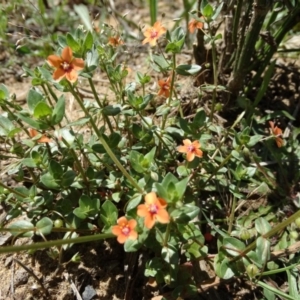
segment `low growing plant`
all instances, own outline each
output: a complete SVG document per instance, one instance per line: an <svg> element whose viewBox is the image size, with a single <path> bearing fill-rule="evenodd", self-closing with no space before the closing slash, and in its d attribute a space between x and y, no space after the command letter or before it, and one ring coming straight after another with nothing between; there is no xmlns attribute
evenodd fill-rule
<svg viewBox="0 0 300 300"><path fill-rule="evenodd" d="M278 115L292 117L282 112L256 117L255 110L251 111L251 123L244 117L248 109L238 113L229 125L215 121L217 92L227 88L219 84L217 70L213 72L214 85L203 84L198 91L212 91L211 111L207 114L201 107L193 108L192 118L186 118L179 93L180 77L198 75L203 71L201 66L194 64L178 64L178 57L184 48L187 31L180 26L168 31L162 21L156 21L143 31L145 38L140 42L155 50L148 61L159 80L154 80L150 75L136 72L133 77L119 53L126 49L126 43L115 29L103 25L100 32L85 30L82 26L57 38L58 47L44 65L31 69L24 67L25 75L31 78L32 87L28 93L26 107L19 106L5 85L0 85L0 104L3 111L0 117L0 139L5 148L1 149L0 160L12 160L5 171L22 185L12 187L0 181L1 201L10 208L6 220L11 222L0 231L9 231L16 237L39 235L44 241L21 246L0 247L0 253L56 247L60 250L52 253L52 258L60 258L59 251L64 251L68 245L106 239L117 239L127 252L148 250L152 256L146 263L144 274L160 284L168 284L174 297L186 297L198 292L202 285L183 266L187 262L193 265L202 260L212 265L216 275L224 280L236 276L248 278L264 289L265 298L270 299L276 294L287 299L295 299L295 289L288 294L265 285L261 278L279 272L287 272L291 282L298 276L294 271L298 266L299 254L293 248L298 239L300 211L296 208L289 208L289 215L282 211L281 201L299 203L290 190L299 184L299 170L294 164L300 157L298 136L299 130L295 128L288 139L283 136L283 127L275 122ZM209 37L214 55L214 42L223 36L212 36L210 22L222 12L208 4L201 8L202 18L191 20L190 33L196 28ZM110 100L100 98L93 78L98 70L109 80ZM83 115L75 119L66 114L67 92L73 96ZM252 212L249 201L263 199L272 199ZM94 101L85 98L81 91L80 86L90 89ZM155 82L157 91L150 93L148 87ZM55 233L64 233L63 239L55 239ZM165 47L159 46L160 39L165 41ZM215 245L215 252L210 254L211 245ZM90 129L89 134L83 132L84 127ZM296 171L292 177L288 170ZM13 220L22 215L25 219ZM283 260L282 251L286 251Z"/></svg>

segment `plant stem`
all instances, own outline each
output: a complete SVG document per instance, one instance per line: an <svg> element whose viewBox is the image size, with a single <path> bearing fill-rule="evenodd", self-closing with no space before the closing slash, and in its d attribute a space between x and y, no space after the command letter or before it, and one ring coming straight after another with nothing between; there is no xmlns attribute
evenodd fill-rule
<svg viewBox="0 0 300 300"><path fill-rule="evenodd" d="M70 82L69 84L70 88L73 95L77 101L81 108L85 114L89 119L92 127L107 153L119 169L132 185L134 187L142 194L144 194L144 191L130 175L122 165L114 154L111 150L109 146L106 142L92 117L87 110L84 105L81 99L76 92Z"/></svg>
<svg viewBox="0 0 300 300"><path fill-rule="evenodd" d="M5 189L6 189L10 192L23 198L25 198L28 196L24 194L11 188L12 187L6 186L1 180L0 182L0 186L4 188Z"/></svg>
<svg viewBox="0 0 300 300"><path fill-rule="evenodd" d="M88 80L93 93L95 99L100 108L104 108L103 107L102 103L101 103L97 93L93 82L91 78L88 79ZM108 125L109 128L111 133L113 133L113 130L112 125L109 118L107 118L109 117L103 114L103 116Z"/></svg>

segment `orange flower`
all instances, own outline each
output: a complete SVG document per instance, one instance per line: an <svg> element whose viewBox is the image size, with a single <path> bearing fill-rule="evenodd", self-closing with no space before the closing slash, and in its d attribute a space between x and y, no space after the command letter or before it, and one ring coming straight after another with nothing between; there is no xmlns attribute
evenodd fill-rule
<svg viewBox="0 0 300 300"><path fill-rule="evenodd" d="M55 55L50 55L47 59L48 63L56 69L53 74L53 79L56 80L60 80L65 77L68 81L72 83L76 81L78 77L78 75L76 71L80 70L84 68L84 62L82 59L73 57L72 49L69 47L65 47L62 51L62 53L60 57Z"/></svg>
<svg viewBox="0 0 300 300"><path fill-rule="evenodd" d="M37 140L38 143L47 143L51 142L51 139L44 135L42 135L40 139ZM33 138L38 135L38 134L37 130L30 128L29 127L29 131L28 129L30 137Z"/></svg>
<svg viewBox="0 0 300 300"><path fill-rule="evenodd" d="M143 40L142 44L144 44L148 43L152 46L155 46L157 42L157 39L166 32L166 29L161 25L162 24L158 21L154 23L153 27L150 27L143 32L145 33L143 33L146 38Z"/></svg>
<svg viewBox="0 0 300 300"><path fill-rule="evenodd" d="M188 162L190 162L194 160L195 156L200 157L204 156L203 155L203 152L199 149L201 146L199 142L200 141L196 141L192 142L188 139L186 139L182 141L184 145L177 147L177 151L178 151L181 153L186 153L186 158Z"/></svg>
<svg viewBox="0 0 300 300"><path fill-rule="evenodd" d="M109 44L114 47L116 47L120 45L123 45L124 43L120 37L116 36L117 37L109 37L108 44Z"/></svg>
<svg viewBox="0 0 300 300"><path fill-rule="evenodd" d="M119 225L112 226L112 233L117 236L117 241L121 244L125 243L127 239L136 240L138 236L137 232L133 229L136 227L137 223L137 221L133 219L132 219L128 221L126 217L123 216L117 220L117 224Z"/></svg>
<svg viewBox="0 0 300 300"><path fill-rule="evenodd" d="M271 133L272 134L275 136L275 141L277 145L278 148L279 146L279 148L283 146L284 141L283 140L280 136L282 135L282 130L276 126L274 126L274 122L270 121L269 122Z"/></svg>
<svg viewBox="0 0 300 300"><path fill-rule="evenodd" d="M161 198L158 198L155 192L149 192L145 197L145 204L142 204L138 206L137 211L137 215L145 218L144 221L146 228L151 229L155 224L156 220L161 223L166 224L164 223L169 223L170 219L169 215L165 208L167 207L167 204L165 200Z"/></svg>
<svg viewBox="0 0 300 300"><path fill-rule="evenodd" d="M159 96L163 96L167 98L168 98L170 94L170 77L165 81L162 79L158 81L158 85L160 86L160 91L159 89L158 94Z"/></svg>
<svg viewBox="0 0 300 300"><path fill-rule="evenodd" d="M195 33L193 32L197 29L202 29L203 27L203 23L194 19L191 19L191 20L188 25L188 29L190 33Z"/></svg>

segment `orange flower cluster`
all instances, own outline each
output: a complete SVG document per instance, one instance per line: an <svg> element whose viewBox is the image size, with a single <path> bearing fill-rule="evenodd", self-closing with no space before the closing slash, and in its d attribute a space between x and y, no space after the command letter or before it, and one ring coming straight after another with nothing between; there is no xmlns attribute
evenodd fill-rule
<svg viewBox="0 0 300 300"><path fill-rule="evenodd" d="M170 217L166 209L167 205L167 203L164 199L160 198L158 198L155 192L149 192L145 197L145 204L142 204L138 206L137 211L137 215L144 218L144 223L146 227L146 228L150 229L154 226L156 221L157 221L163 224L169 223L170 219Z"/></svg>
<svg viewBox="0 0 300 300"><path fill-rule="evenodd" d="M144 218L144 223L146 228L151 229L155 225L156 221L161 222L159 223L165 224L170 222L170 217L166 209L167 205L165 200L157 197L156 193L150 191L145 197L145 204L138 205L137 211L137 215ZM117 236L117 241L122 244L126 242L127 239L136 240L138 237L138 235L134 228L137 226L137 221L133 219L129 220L123 216L117 220L117 225L112 226L112 233Z"/></svg>
<svg viewBox="0 0 300 300"><path fill-rule="evenodd" d="M51 139L44 135L42 135L40 139L37 140L37 143L47 143L51 142ZM30 128L28 129L30 137L33 138L38 135L38 131L32 128Z"/></svg>
<svg viewBox="0 0 300 300"><path fill-rule="evenodd" d="M82 70L84 67L84 62L82 59L73 57L72 49L69 47L65 47L62 51L61 56L52 55L48 56L47 60L49 64L50 65L56 69L53 74L53 79L56 80L60 80L65 77L69 82L73 83L77 81L78 77L78 75L76 71Z"/></svg>
<svg viewBox="0 0 300 300"><path fill-rule="evenodd" d="M189 162L193 161L195 157L197 157L201 158L203 155L203 153L201 149L200 151L201 144L197 141L192 142L188 139L184 139L186 140L183 140L183 145L177 147L177 151L178 151L181 153L186 153L186 158L188 162Z"/></svg>
<svg viewBox="0 0 300 300"><path fill-rule="evenodd" d="M273 134L275 137L275 141L277 145L278 148L279 146L279 148L283 146L284 142L282 138L279 136L282 136L282 130L276 126L274 126L274 122L270 121L269 122L271 134Z"/></svg>
<svg viewBox="0 0 300 300"><path fill-rule="evenodd" d="M191 20L188 25L188 29L190 33L195 33L193 32L197 29L202 29L204 25L203 23L194 19L191 19Z"/></svg>
<svg viewBox="0 0 300 300"><path fill-rule="evenodd" d="M142 41L142 45L143 44L149 43L151 46L155 46L157 42L158 38L166 32L166 28L163 27L161 23L162 22L156 21L153 26L146 29L143 34L146 38Z"/></svg>

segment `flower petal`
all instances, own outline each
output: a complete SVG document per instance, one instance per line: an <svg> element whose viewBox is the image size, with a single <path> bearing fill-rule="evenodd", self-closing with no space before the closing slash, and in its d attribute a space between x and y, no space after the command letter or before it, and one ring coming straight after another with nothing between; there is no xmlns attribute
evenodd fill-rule
<svg viewBox="0 0 300 300"><path fill-rule="evenodd" d="M61 55L62 60L66 62L71 63L73 58L73 56L72 49L69 47L65 47L62 52Z"/></svg>
<svg viewBox="0 0 300 300"><path fill-rule="evenodd" d="M141 217L144 217L149 214L149 212L146 205L144 204L142 204L138 206L137 209L137 215Z"/></svg>
<svg viewBox="0 0 300 300"><path fill-rule="evenodd" d="M66 73L66 76L67 80L71 82L72 83L76 82L77 78L78 80L78 75L76 71L73 69L71 71Z"/></svg>
<svg viewBox="0 0 300 300"><path fill-rule="evenodd" d="M82 70L84 67L84 60L83 60L79 58L75 58L72 60L72 64L71 64L74 70Z"/></svg>
<svg viewBox="0 0 300 300"><path fill-rule="evenodd" d="M203 151L199 149L195 149L195 156L200 157L204 156L203 155Z"/></svg>
<svg viewBox="0 0 300 300"><path fill-rule="evenodd" d="M155 224L155 218L151 215L153 214L148 213L145 217L144 222L146 228L151 229Z"/></svg>
<svg viewBox="0 0 300 300"><path fill-rule="evenodd" d="M28 131L31 138L35 137L38 133L37 130L33 129L34 128L29 128Z"/></svg>
<svg viewBox="0 0 300 300"><path fill-rule="evenodd" d="M37 142L40 143L47 143L51 142L51 139L44 135L39 139L38 140Z"/></svg>
<svg viewBox="0 0 300 300"><path fill-rule="evenodd" d="M200 141L195 140L197 141L195 141L191 144L196 148L200 148L201 146L199 142Z"/></svg>
<svg viewBox="0 0 300 300"><path fill-rule="evenodd" d="M189 162L193 161L195 157L195 153L193 152L187 152L186 158L188 162Z"/></svg>
<svg viewBox="0 0 300 300"><path fill-rule="evenodd" d="M136 231L132 230L131 230L128 236L128 238L133 239L131 240L136 240L138 237L138 235Z"/></svg>
<svg viewBox="0 0 300 300"><path fill-rule="evenodd" d="M145 198L145 202L148 204L154 204L157 200L157 196L155 192L151 192L147 194L146 194Z"/></svg>
<svg viewBox="0 0 300 300"><path fill-rule="evenodd" d="M123 234L122 234L117 237L117 241L121 244L124 244L128 238L128 236L126 236Z"/></svg>
<svg viewBox="0 0 300 300"><path fill-rule="evenodd" d="M48 56L47 60L48 64L56 68L60 68L61 65L63 61L62 60L59 56L53 55L49 55L51 56Z"/></svg>
<svg viewBox="0 0 300 300"><path fill-rule="evenodd" d="M157 198L159 203L160 207L164 208L167 207L167 202L162 198Z"/></svg>
<svg viewBox="0 0 300 300"><path fill-rule="evenodd" d="M185 139L184 141L183 139L183 143L185 146L189 146L193 143L188 139Z"/></svg>
<svg viewBox="0 0 300 300"><path fill-rule="evenodd" d="M55 80L59 80L63 78L66 74L64 70L60 68L59 68L55 70L53 74L53 79Z"/></svg>
<svg viewBox="0 0 300 300"><path fill-rule="evenodd" d="M137 225L137 221L135 219L131 219L130 221L129 219L127 226L128 224L128 226L132 231Z"/></svg>
<svg viewBox="0 0 300 300"><path fill-rule="evenodd" d="M187 153L187 146L184 146L182 145L177 147L177 151L181 153Z"/></svg>
<svg viewBox="0 0 300 300"><path fill-rule="evenodd" d="M117 221L117 224L123 226L127 225L128 223L128 221L126 217L124 216L120 217Z"/></svg>
<svg viewBox="0 0 300 300"><path fill-rule="evenodd" d="M114 225L116 226L112 226L111 230L113 234L117 236L122 235L122 231L120 226L118 225Z"/></svg>
<svg viewBox="0 0 300 300"><path fill-rule="evenodd" d="M156 218L158 222L165 224L170 222L170 217L168 213L165 209L160 209L156 215Z"/></svg>

